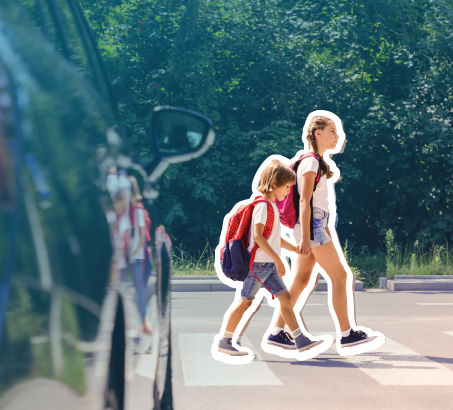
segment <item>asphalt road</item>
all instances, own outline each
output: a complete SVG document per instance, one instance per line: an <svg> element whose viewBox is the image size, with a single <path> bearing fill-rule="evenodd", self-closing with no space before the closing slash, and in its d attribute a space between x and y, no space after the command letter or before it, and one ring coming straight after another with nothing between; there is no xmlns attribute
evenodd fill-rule
<svg viewBox="0 0 453 410"><path fill-rule="evenodd" d="M259 357L248 365L229 365L212 359L210 349L214 335L219 332L223 316L233 299L233 294L226 292L172 293L172 333L174 405L176 410L231 410L304 409L308 410L327 409L411 409L453 409L453 292L356 292L357 323L381 332L386 336L386 343L375 351L357 356L347 357L339 356L334 347L311 360L300 362L265 353L261 348L261 340L274 310L265 304L253 319L242 344L253 349ZM316 292L310 298L304 312L307 327L313 334L334 332L334 325L328 308L326 292Z"/></svg>

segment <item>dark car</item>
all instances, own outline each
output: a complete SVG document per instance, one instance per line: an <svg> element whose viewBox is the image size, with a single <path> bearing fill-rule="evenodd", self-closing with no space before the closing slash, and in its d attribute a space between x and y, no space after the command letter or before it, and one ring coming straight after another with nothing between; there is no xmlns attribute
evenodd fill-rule
<svg viewBox="0 0 453 410"><path fill-rule="evenodd" d="M211 122L205 117L183 109L156 107L150 117L150 143L154 158L147 164L137 164L126 140L108 79L91 33L77 0L0 0L0 410L145 409L172 409L169 282L171 274L171 241L163 226L149 219L149 202L159 196L155 183L168 164L190 160L204 153L215 140Z"/></svg>

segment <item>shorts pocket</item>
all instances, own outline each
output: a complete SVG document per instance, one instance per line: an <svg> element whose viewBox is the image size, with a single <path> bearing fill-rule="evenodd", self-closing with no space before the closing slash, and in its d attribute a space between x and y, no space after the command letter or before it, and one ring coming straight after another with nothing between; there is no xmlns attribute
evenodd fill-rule
<svg viewBox="0 0 453 410"><path fill-rule="evenodd" d="M316 207L313 211L313 219L316 220L322 220L324 217L324 211L317 208Z"/></svg>

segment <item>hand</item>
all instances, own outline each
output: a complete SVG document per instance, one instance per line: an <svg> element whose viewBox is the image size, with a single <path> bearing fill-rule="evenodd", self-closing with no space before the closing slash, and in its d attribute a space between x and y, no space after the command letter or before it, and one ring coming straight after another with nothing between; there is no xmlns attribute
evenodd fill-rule
<svg viewBox="0 0 453 410"><path fill-rule="evenodd" d="M285 269L283 262L282 262L280 258L276 263L277 270L280 277L284 276L286 272Z"/></svg>
<svg viewBox="0 0 453 410"><path fill-rule="evenodd" d="M293 246L293 250L292 251L296 253L298 256L300 253L300 251L298 246Z"/></svg>
<svg viewBox="0 0 453 410"><path fill-rule="evenodd" d="M309 239L308 241L303 239L302 239L299 245L300 255L305 256L309 256L311 252L311 243Z"/></svg>

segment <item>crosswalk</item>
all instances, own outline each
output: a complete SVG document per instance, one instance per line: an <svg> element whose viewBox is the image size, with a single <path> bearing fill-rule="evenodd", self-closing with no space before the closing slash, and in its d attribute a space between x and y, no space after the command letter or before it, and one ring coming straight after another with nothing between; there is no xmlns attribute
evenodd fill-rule
<svg viewBox="0 0 453 410"><path fill-rule="evenodd" d="M215 335L208 333L190 333L188 334L179 334L179 346L183 371L184 381L186 386L247 386L282 385L282 383L258 354L257 359L246 365L231 365L215 360L211 354L211 348ZM242 340L243 345L251 348L256 351L248 338L245 335Z"/></svg>
<svg viewBox="0 0 453 410"><path fill-rule="evenodd" d="M258 353L257 359L246 365L231 365L220 362L214 359L211 354L211 348L215 335L210 333L180 333L178 339L185 386L223 386L246 385L251 386L282 385L282 383ZM399 343L387 338L385 343L375 351L354 356L342 357L343 360L355 366L370 378L385 386L448 386L453 385L453 371L443 365L415 352ZM250 348L255 352L259 352L245 335L242 340L242 345ZM334 346L326 352L336 353ZM444 333L453 336L453 331L445 331Z"/></svg>
<svg viewBox="0 0 453 410"><path fill-rule="evenodd" d="M453 372L444 366L425 357L390 339L386 339L386 341L377 351L349 357L348 361L353 364L369 376L383 385L426 386L440 386L453 385Z"/></svg>

